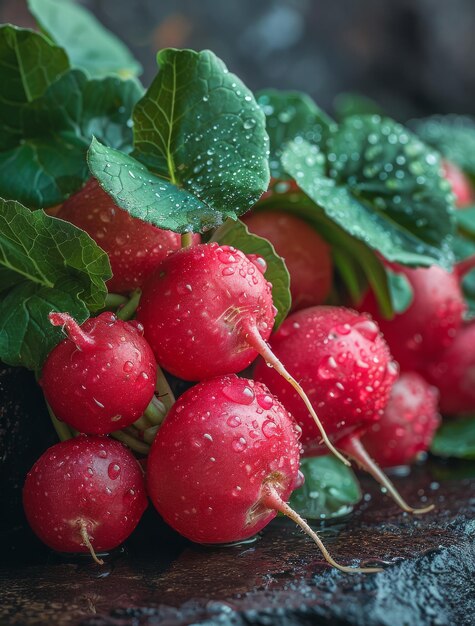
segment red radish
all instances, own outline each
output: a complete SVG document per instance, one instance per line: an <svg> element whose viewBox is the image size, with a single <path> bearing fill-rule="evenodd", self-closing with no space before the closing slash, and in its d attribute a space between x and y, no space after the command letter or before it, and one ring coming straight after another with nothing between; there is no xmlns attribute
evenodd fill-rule
<svg viewBox="0 0 475 626"><path fill-rule="evenodd" d="M372 458L382 467L390 467L403 466L411 463L419 453L424 452L428 450L436 430L440 423L440 417L438 413L438 393L435 387L431 386L419 375L413 372L402 373L393 387L389 401L380 420L372 425L360 440Z"/></svg>
<svg viewBox="0 0 475 626"><path fill-rule="evenodd" d="M205 381L191 388L182 395L168 414L154 441L147 463L147 482L149 495L161 516L178 532L195 542L213 544L236 542L250 537L265 527L280 511L295 521L318 544L328 562L344 571L362 571L338 565L327 552L316 533L285 503L299 480L299 429L282 405L272 396L264 385L232 375Z"/></svg>
<svg viewBox="0 0 475 626"><path fill-rule="evenodd" d="M453 343L441 354L439 358L428 365L425 373L429 381L439 389L440 395L440 409L443 414L456 415L475 411L475 323L470 323L459 330Z"/></svg>
<svg viewBox="0 0 475 626"><path fill-rule="evenodd" d="M170 251L179 249L181 244L180 235L171 231L163 230L131 216L128 212L118 207L107 193L103 191L95 179L90 179L84 188L69 198L57 213L57 217L72 223L87 232L109 255L113 276L107 283L110 292L125 293L141 286L144 281ZM199 242L199 235L193 235L193 242Z"/></svg>
<svg viewBox="0 0 475 626"><path fill-rule="evenodd" d="M337 448L350 456L387 488L394 500L406 511L421 513L426 509L415 510L406 504L390 482L368 455L361 444L360 438L371 425L379 420L388 401L391 389L397 377L398 367L392 359L387 345L377 325L369 316L341 307L322 306L303 310L290 316L273 336L271 342L271 349L295 378L300 381L310 400L317 407L324 429ZM266 384L292 414L302 428L302 439L307 455L324 454L325 450L319 442L319 434L299 397L260 359L254 371L255 378Z"/></svg>
<svg viewBox="0 0 475 626"><path fill-rule="evenodd" d="M438 357L442 351L450 345L461 325L466 306L460 286L460 277L461 273L457 270L451 273L437 266L416 269L391 265L392 269L406 276L413 290L413 301L407 310L390 320L384 319L381 315L373 293L369 292L362 303L358 308L369 313L376 320L388 343L393 355L400 365L402 370L423 372L427 364Z"/></svg>
<svg viewBox="0 0 475 626"><path fill-rule="evenodd" d="M472 185L469 179L459 167L450 161L445 160L442 162L443 174L444 176L450 184L454 193L456 206L460 208L475 204L475 193Z"/></svg>
<svg viewBox="0 0 475 626"><path fill-rule="evenodd" d="M47 401L58 419L66 422L78 431L94 434L105 434L128 426L141 416L153 397L157 370L153 352L142 335L143 328L135 322L123 322L109 312L87 320L81 327L66 313L51 313L49 317L52 325L65 327L68 337L55 347L48 356L43 367L41 383Z"/></svg>
<svg viewBox="0 0 475 626"><path fill-rule="evenodd" d="M263 237L272 243L277 253L284 258L289 272L291 281L290 286L292 298L292 311L323 303L329 294L332 281L332 268L330 250L328 245L310 225L300 218L283 211L261 211L247 216L243 220L251 232Z"/></svg>
<svg viewBox="0 0 475 626"><path fill-rule="evenodd" d="M41 540L54 550L71 553L84 553L89 551L97 562L102 563L94 553L112 549L120 545L134 530L147 506L147 500L142 472L134 456L121 444L105 437L81 436L57 444L49 448L38 460L27 475L23 493L24 508L29 524Z"/></svg>
<svg viewBox="0 0 475 626"><path fill-rule="evenodd" d="M301 396L329 448L346 462L334 449L321 426L318 418L300 385L285 369L266 344L274 323L275 311L271 294L271 285L264 277L265 266L259 258L249 258L236 248L210 243L184 248L168 256L144 285L141 299L137 312L137 319L144 325L145 335L160 365L174 375L185 380L201 380L225 374L236 373L246 368L260 354Z"/></svg>

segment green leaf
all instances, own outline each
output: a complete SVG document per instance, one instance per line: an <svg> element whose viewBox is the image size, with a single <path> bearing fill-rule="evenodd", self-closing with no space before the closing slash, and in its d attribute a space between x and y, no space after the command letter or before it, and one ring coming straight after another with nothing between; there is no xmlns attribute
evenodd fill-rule
<svg viewBox="0 0 475 626"><path fill-rule="evenodd" d="M3 122L0 135L0 150L6 149L15 143L20 136L19 131L22 122L24 105L42 96L48 87L52 83L69 68L68 59L64 51L59 47L51 44L43 35L27 29L22 29L3 24L0 28L0 118Z"/></svg>
<svg viewBox="0 0 475 626"><path fill-rule="evenodd" d="M453 259L449 244L453 228L450 187L439 177L439 158L397 124L386 121L380 124L375 118L363 119L351 117L328 142L328 160L320 149L303 141L290 143L284 151L282 159L283 166L307 195L324 210L328 217L349 233L389 260L408 265L431 266L434 262L450 269Z"/></svg>
<svg viewBox="0 0 475 626"><path fill-rule="evenodd" d="M192 231L208 230L213 227L225 217L233 216L235 212L210 208L193 195L163 178L154 174L141 163L132 157L116 150L105 146L93 139L88 154L89 168L101 185L112 197L117 204L132 215L159 227L181 233Z"/></svg>
<svg viewBox="0 0 475 626"><path fill-rule="evenodd" d="M475 120L469 116L451 115L443 116L439 115L420 120L415 120L411 124L417 134L428 144L436 148L446 158L456 164L462 169L470 174L475 175Z"/></svg>
<svg viewBox="0 0 475 626"><path fill-rule="evenodd" d="M246 254L255 254L264 258L267 264L265 275L266 279L272 284L272 301L278 312L275 319L274 330L278 328L288 314L291 305L290 282L290 277L283 258L277 254L272 244L266 239L249 232L247 226L239 220L235 221L228 219L213 235L212 240L224 245L234 246Z"/></svg>
<svg viewBox="0 0 475 626"><path fill-rule="evenodd" d="M392 307L392 310L396 313L400 314L407 310L413 301L414 293L411 284L405 275L399 272L395 272L388 268L385 268L388 284Z"/></svg>
<svg viewBox="0 0 475 626"><path fill-rule="evenodd" d="M313 144L321 144L331 128L334 124L333 120L323 111L315 103L307 94L301 92L283 91L270 89L261 91L256 94L257 102L266 115L266 126L270 141L270 163L271 173L274 178L283 179L289 178L280 161L284 147L288 142L297 138L301 138Z"/></svg>
<svg viewBox="0 0 475 626"><path fill-rule="evenodd" d="M129 125L132 109L142 92L136 81L124 81L114 77L97 80L88 80L85 74L79 70L69 70L47 88L42 96L21 106L21 115L16 124L0 110L0 131L10 138L9 145L0 150L0 193L3 197L17 199L31 208L44 208L58 204L79 188L90 175L86 160L86 153L93 135L115 147L125 150L131 150L132 131Z"/></svg>
<svg viewBox="0 0 475 626"><path fill-rule="evenodd" d="M475 417L471 417L443 423L437 432L432 442L431 451L434 455L445 457L451 457L467 459L475 459Z"/></svg>
<svg viewBox="0 0 475 626"><path fill-rule="evenodd" d="M257 105L253 95L237 77L230 73L222 62L212 52L165 49L158 54L159 72L148 91L134 109L134 125L135 157L156 173L184 190L181 198L188 198L182 207L183 219L176 229L183 233L190 223L198 230L219 226L228 216L238 216L246 212L266 190L269 182L269 170L267 157L268 143L264 115ZM199 226L197 216L190 222L187 216L191 196L195 199L193 204L208 207L203 223ZM161 201L156 210L150 205L147 221L158 224L162 223L163 213L166 209ZM134 190L128 185L128 195L123 208L140 204L143 187L137 187L137 198L130 198ZM168 211L173 213L178 221L180 207L170 204ZM101 182L107 192L110 178L102 177ZM209 223L209 215L216 217ZM169 196L174 203L176 198Z"/></svg>
<svg viewBox="0 0 475 626"><path fill-rule="evenodd" d="M302 458L300 468L306 478L302 487L294 491L290 499L290 505L303 517L314 519L336 518L347 514L352 510L353 506L359 502L362 496L358 482L352 470L345 466L341 461L330 455L325 456L308 458Z"/></svg>
<svg viewBox="0 0 475 626"><path fill-rule="evenodd" d="M346 92L340 94L335 98L334 107L336 115L339 120L350 116L357 115L374 114L383 115L384 113L382 108L373 100L359 93Z"/></svg>
<svg viewBox="0 0 475 626"><path fill-rule="evenodd" d="M89 316L89 311L97 311L103 308L107 291L105 283L111 276L110 265L107 255L85 232L69 223L47 215L42 211L32 212L17 202L0 200L0 289L2 296L0 303L0 360L11 365L20 365L36 370L40 369L45 357L62 337L61 331L48 322L48 313L54 310L68 312L81 323Z"/></svg>
<svg viewBox="0 0 475 626"><path fill-rule="evenodd" d="M72 66L83 70L93 77L102 77L112 74L116 74L123 78L129 78L137 76L142 72L141 66L133 57L122 41L101 25L92 14L83 7L69 0L28 0L28 6L40 28L54 41L66 50Z"/></svg>

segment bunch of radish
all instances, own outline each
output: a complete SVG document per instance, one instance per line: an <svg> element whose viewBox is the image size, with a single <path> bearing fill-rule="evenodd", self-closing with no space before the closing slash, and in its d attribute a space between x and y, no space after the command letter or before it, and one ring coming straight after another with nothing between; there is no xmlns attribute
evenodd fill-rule
<svg viewBox="0 0 475 626"><path fill-rule="evenodd" d="M200 543L230 543L245 540L266 526L279 512L291 518L318 544L326 560L343 571L376 571L340 565L330 556L316 533L288 504L289 495L301 482L298 457L333 453L348 464L351 459L377 479L403 510L421 515L433 507L415 508L404 501L381 468L408 464L427 449L439 421L436 390L420 376L426 366L433 382L443 366L429 368L435 354L457 350L455 336L462 324L464 304L457 277L437 268L404 271L414 287L415 297L410 309L390 323L381 318L370 293L360 308L371 311L374 317L340 306L323 305L333 280L328 245L305 221L283 211L275 214L256 213L246 220L249 227L266 236L289 261L292 291L296 309L272 335L275 313L264 259L218 243L192 244L176 250L177 239L131 217L134 232L156 230L168 247L151 272L144 272L141 254L129 254L127 264L115 266L114 284L143 289L133 321L125 321L107 311L79 326L66 312L50 314L50 324L62 327L67 337L47 356L40 381L54 419L66 423L77 437L49 448L29 472L24 491L25 511L33 529L46 544L63 552L90 551L93 557L120 544L133 531L146 505L146 491L161 516L183 536ZM72 217L71 209L85 197L99 202L90 204L90 232L108 249L109 238L119 241L116 228L95 232L91 225L104 206L112 206L93 180L58 212L60 217ZM161 368L186 381L198 381L172 405L164 420L164 409L154 423L157 405L156 380L162 378ZM106 435L114 434L126 444L133 429L143 441L142 457L152 442L145 474L129 449ZM295 240L282 238L282 226L298 234L303 256L315 261L301 266ZM252 379L235 376L256 361ZM389 348L396 354L404 372L398 377L399 367ZM126 279L134 273L139 282Z"/></svg>

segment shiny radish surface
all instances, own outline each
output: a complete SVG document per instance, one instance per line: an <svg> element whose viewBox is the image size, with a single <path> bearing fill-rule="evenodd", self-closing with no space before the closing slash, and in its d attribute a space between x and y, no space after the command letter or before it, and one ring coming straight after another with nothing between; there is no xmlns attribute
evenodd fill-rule
<svg viewBox="0 0 475 626"><path fill-rule="evenodd" d="M429 364L425 373L429 381L438 388L440 395L439 407L443 414L454 415L475 412L475 323L471 322L459 330L453 342L440 356L437 360Z"/></svg>
<svg viewBox="0 0 475 626"><path fill-rule="evenodd" d="M290 287L292 298L292 310L298 310L311 306L323 304L330 292L332 281L332 266L330 250L329 246L310 225L300 218L283 211L260 211L244 217L243 221L248 227L249 231L267 239L272 243L277 253L284 258L291 280Z"/></svg>
<svg viewBox="0 0 475 626"><path fill-rule="evenodd" d="M406 276L413 290L413 300L408 309L390 320L384 319L381 315L373 293L369 292L358 309L368 312L377 322L394 356L403 371L418 371L423 373L428 363L438 358L442 351L450 345L461 325L466 306L460 286L460 278L457 271L451 273L437 266L413 269L400 266L391 266L393 270Z"/></svg>
<svg viewBox="0 0 475 626"><path fill-rule="evenodd" d="M271 285L263 276L261 264L252 262L240 251L232 247L211 243L185 248L168 256L145 284L136 317L144 326L145 337L151 346L160 365L172 374L186 380L201 380L219 375L238 372L246 368L257 356L256 350L246 341L244 325L250 322L264 340L269 337L274 323L275 311L272 302Z"/></svg>
<svg viewBox="0 0 475 626"><path fill-rule="evenodd" d="M148 491L154 505L165 520L181 534L198 543L228 543L248 538L263 528L276 515L276 511L260 504L263 483L272 479L283 500L287 500L296 484L299 467L299 429L287 412L262 384L235 376L226 376L199 383L181 396L168 414L154 441L147 463L147 479Z"/></svg>
<svg viewBox="0 0 475 626"><path fill-rule="evenodd" d="M53 325L63 327L67 337L50 352L43 367L41 383L46 399L57 418L67 423L78 431L93 434L106 434L130 425L141 416L153 397L156 377L156 364L153 352L142 335L142 327L135 322L126 322L119 320L111 313L103 313L97 317L89 319L80 326L66 313L50 313L50 320Z"/></svg>
<svg viewBox="0 0 475 626"><path fill-rule="evenodd" d="M251 364L259 353L270 364L288 385L294 388L305 404L326 444L333 453L345 461L333 447L322 428L318 417L300 385L285 369L266 344L272 329L276 312L272 299L271 285L264 277L265 265L259 257L250 257L233 247L210 243L185 248L168 256L160 265L144 286L140 304L137 310L137 319L143 324L146 338L150 344L160 365L174 375L186 380L202 380L221 375L239 372Z"/></svg>
<svg viewBox="0 0 475 626"><path fill-rule="evenodd" d="M388 400L391 388L396 379L398 370L376 323L366 315L341 307L322 306L310 308L293 314L287 318L270 340L271 348L293 376L300 381L310 400L316 408L324 428L331 440L338 446L338 441L348 435L363 432L380 417ZM308 454L323 454L327 451L321 446L319 433L300 398L260 358L255 367L254 377L268 386L290 412L302 428L302 442Z"/></svg>
<svg viewBox="0 0 475 626"><path fill-rule="evenodd" d="M23 492L23 500L26 516L32 529L43 542L53 549L62 552L90 553L97 559L94 553L112 549L120 545L134 530L147 506L147 499L142 471L132 453L121 444L109 438L93 436L82 436L53 445L41 456L28 473Z"/></svg>
<svg viewBox="0 0 475 626"><path fill-rule="evenodd" d="M455 203L458 208L463 208L471 205L475 203L475 192L470 180L458 166L451 162L445 160L442 164L444 176L451 185L455 198Z"/></svg>
<svg viewBox="0 0 475 626"><path fill-rule="evenodd" d="M380 420L371 426L367 432L362 436L361 440L368 453L382 467L391 467L402 466L412 463L421 452L426 452L429 448L435 432L441 422L438 410L438 393L436 388L428 383L419 375L413 372L402 373L393 387L389 401Z"/></svg>
<svg viewBox="0 0 475 626"><path fill-rule="evenodd" d="M66 200L56 215L63 220L70 222L86 231L105 251L109 257L113 274L107 285L110 292L125 293L141 286L144 281L170 251L180 249L180 235L174 232L160 229L148 223L133 217L126 211L118 207L107 193L103 191L96 180L92 178L87 183L84 188ZM199 235L193 235L194 244L200 241Z"/></svg>
<svg viewBox="0 0 475 626"><path fill-rule="evenodd" d="M209 544L230 543L247 539L264 528L279 511L294 520L318 546L327 561L342 570L352 572L361 570L339 565L329 554L318 536L286 502L294 488L299 486L299 429L289 414L263 384L232 375L217 378L199 383L181 396L167 416L154 441L147 463L147 482L150 498L160 514L171 527L192 541Z"/></svg>

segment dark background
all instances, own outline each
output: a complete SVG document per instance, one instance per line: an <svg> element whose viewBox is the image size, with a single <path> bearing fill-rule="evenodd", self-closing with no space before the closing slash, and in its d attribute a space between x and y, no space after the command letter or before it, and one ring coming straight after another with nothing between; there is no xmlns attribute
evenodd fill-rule
<svg viewBox="0 0 475 626"><path fill-rule="evenodd" d="M343 91L359 91L378 101L389 114L400 119L436 112L472 113L475 106L475 0L82 0L109 29L121 36L145 67L144 83L148 84L155 72L155 51L164 46L211 48L253 89L271 86L303 90L311 94L320 105L330 111L336 95ZM0 0L0 22L8 21L23 25L32 25L24 0Z"/></svg>

